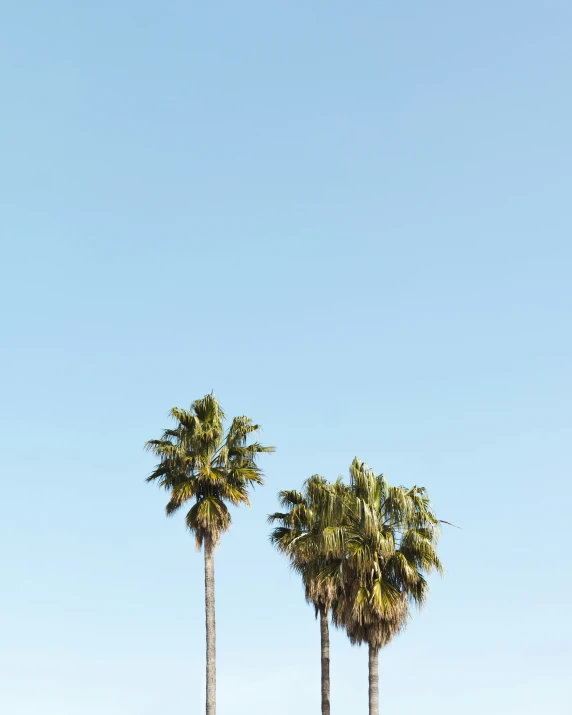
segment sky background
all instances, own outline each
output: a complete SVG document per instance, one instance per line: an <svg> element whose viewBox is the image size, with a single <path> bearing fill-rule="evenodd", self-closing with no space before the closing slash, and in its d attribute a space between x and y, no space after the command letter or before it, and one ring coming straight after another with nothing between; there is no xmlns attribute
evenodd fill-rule
<svg viewBox="0 0 572 715"><path fill-rule="evenodd" d="M429 605L380 657L380 711L397 715L567 715L572 709L568 684L571 662L569 498L572 379L570 166L572 159L572 4L567 0L383 2L124 0L89 2L22 0L4 4L0 26L0 200L2 327L0 419L2 435L0 641L0 710L10 715L165 715L200 714L204 700L204 565L180 517L164 518L166 495L143 481L155 463L142 446L168 426L167 411L214 390L229 415L246 414L263 424L263 439L278 450L263 460L268 486L255 492L252 508L239 510L217 553L218 715L313 715L319 711L319 629L297 578L269 545L266 515L277 508L276 491L297 486L316 471L333 480L358 456L395 484L425 484L440 515L463 528L445 530L440 548L447 576L433 580ZM367 712L367 652L332 634L332 713Z"/></svg>

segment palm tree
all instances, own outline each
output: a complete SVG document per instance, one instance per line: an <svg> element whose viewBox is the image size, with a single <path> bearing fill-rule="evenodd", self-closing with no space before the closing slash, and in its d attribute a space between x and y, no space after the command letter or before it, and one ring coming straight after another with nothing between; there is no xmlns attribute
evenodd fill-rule
<svg viewBox="0 0 572 715"><path fill-rule="evenodd" d="M225 431L225 415L213 393L193 402L189 411L174 407L169 414L176 422L175 428L164 431L161 439L147 441L146 448L159 458L159 462L147 479L148 482L155 481L169 492L169 500L166 506L166 515L172 515L185 504L191 505L186 516L186 524L195 537L197 551L204 547L206 632L206 715L216 715L216 656L214 552L222 534L230 528L231 516L227 505L249 504L249 487L263 484L263 473L255 462L260 453L275 451L273 447L266 447L257 442L248 443L249 437L259 430L259 426L244 416L234 418Z"/></svg>
<svg viewBox="0 0 572 715"><path fill-rule="evenodd" d="M377 475L356 457L350 468L350 491L344 495L344 515L339 526L328 526L324 531L325 549L338 556L322 572L322 577L334 580L336 584L336 595L332 604L333 621L339 627L344 627L352 643L368 643L369 655L369 714L375 715L379 712L378 657L380 649L389 643L407 624L410 604L422 605L427 597L428 587L425 575L436 569L442 573L442 567L436 552L439 522L424 488L415 486L410 489L390 486L383 475Z"/></svg>
<svg viewBox="0 0 572 715"><path fill-rule="evenodd" d="M302 492L294 490L280 491L278 497L281 506L288 511L271 514L268 518L270 523L278 523L271 533L271 543L282 553L289 557L292 567L301 575L304 586L306 600L314 606L316 615L320 623L321 653L321 715L330 715L330 667L329 644L329 614L335 594L335 584L331 578L322 577L322 571L330 565L328 554L324 551L323 532L325 528L331 522L335 512L333 508L336 503L341 503L341 498L346 487L339 481L332 485L319 475L313 475L304 483Z"/></svg>

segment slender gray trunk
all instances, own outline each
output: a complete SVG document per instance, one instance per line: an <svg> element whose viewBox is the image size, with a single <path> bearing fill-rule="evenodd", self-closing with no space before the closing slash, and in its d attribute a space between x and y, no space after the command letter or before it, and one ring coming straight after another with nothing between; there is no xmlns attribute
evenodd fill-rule
<svg viewBox="0 0 572 715"><path fill-rule="evenodd" d="M379 648L369 645L369 715L379 715L379 679L378 662Z"/></svg>
<svg viewBox="0 0 572 715"><path fill-rule="evenodd" d="M328 613L326 609L322 607L319 609L320 621L321 649L321 709L322 715L330 715L330 654Z"/></svg>
<svg viewBox="0 0 572 715"><path fill-rule="evenodd" d="M215 613L214 545L211 537L206 537L204 543L205 577L205 600L206 622L206 715L216 715L216 636Z"/></svg>

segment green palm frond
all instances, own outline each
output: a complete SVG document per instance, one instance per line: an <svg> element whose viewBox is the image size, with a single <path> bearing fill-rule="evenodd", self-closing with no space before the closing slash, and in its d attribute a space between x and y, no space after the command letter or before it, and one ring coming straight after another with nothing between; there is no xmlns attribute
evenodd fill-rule
<svg viewBox="0 0 572 715"><path fill-rule="evenodd" d="M278 500L281 506L285 508L292 507L299 505L306 505L306 498L301 492L294 490L285 490L278 493Z"/></svg>

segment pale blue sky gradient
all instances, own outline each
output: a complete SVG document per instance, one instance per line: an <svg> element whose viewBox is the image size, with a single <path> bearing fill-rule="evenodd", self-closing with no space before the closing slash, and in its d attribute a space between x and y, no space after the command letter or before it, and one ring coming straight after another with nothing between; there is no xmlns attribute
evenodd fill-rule
<svg viewBox="0 0 572 715"><path fill-rule="evenodd" d="M179 518L164 519L165 495L142 481L154 464L141 446L167 426L166 412L214 389L229 414L245 413L264 424L263 440L278 447L264 462L268 485L255 493L252 510L240 510L217 555L217 587L219 715L314 715L319 709L319 632L296 578L267 542L266 515L275 509L278 489L298 486L314 471L335 479L357 454L395 483L426 484L441 516L463 527L442 537L446 579L434 580L429 605L380 659L381 710L386 713L436 715L566 715L571 712L569 492L571 465L571 315L572 5L569 1L391 2L245 2L21 0L4 5L0 27L2 300L2 569L0 599L0 711L9 715L176 715L202 712L204 672L203 564ZM333 715L367 712L367 656L336 633L332 645Z"/></svg>

